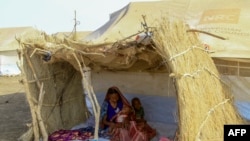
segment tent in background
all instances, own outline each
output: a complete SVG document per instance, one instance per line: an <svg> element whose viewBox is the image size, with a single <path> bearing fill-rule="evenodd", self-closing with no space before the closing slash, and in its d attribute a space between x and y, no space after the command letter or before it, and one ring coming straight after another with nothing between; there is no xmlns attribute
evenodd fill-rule
<svg viewBox="0 0 250 141"><path fill-rule="evenodd" d="M36 30L31 27L15 27L11 28L1 28L0 31L0 75L16 75L20 74L20 71L17 65L17 61L19 60L17 52L18 47L19 49L19 44L16 40L15 37L22 36L30 32Z"/></svg>
<svg viewBox="0 0 250 141"><path fill-rule="evenodd" d="M30 37L31 35L39 31L32 27L11 27L9 28L0 28L0 77L1 75L6 76L11 76L18 75L21 73L17 65L17 64L19 60L18 54L19 44L16 40L16 37L28 35L28 33ZM63 39L64 37L68 37L73 36L72 32L60 32L53 34L53 36L57 36L58 39ZM85 31L83 32L77 32L76 37L77 38L83 38L91 32L89 31Z"/></svg>
<svg viewBox="0 0 250 141"><path fill-rule="evenodd" d="M83 39L84 38L93 31L79 31L77 32L58 32L51 35L54 36L55 36L60 39L68 38L72 38L74 40L73 38L75 38L75 40Z"/></svg>
<svg viewBox="0 0 250 141"><path fill-rule="evenodd" d="M159 19L166 15L183 20L194 30L202 31L204 32L198 32L201 40L205 43L209 45L209 49L213 52L212 57L237 58L249 58L249 46L250 44L247 39L250 35L248 8L250 2L246 0L241 0L240 2L233 0L229 0L226 4L220 1L214 0L207 1L189 0L164 0L166 1L146 2L135 2L131 3L110 15L110 20L101 27L87 36L83 39L96 43L105 42L113 42L130 36L143 30L143 21L142 16L146 14L146 21L149 27L153 27L157 23Z"/></svg>

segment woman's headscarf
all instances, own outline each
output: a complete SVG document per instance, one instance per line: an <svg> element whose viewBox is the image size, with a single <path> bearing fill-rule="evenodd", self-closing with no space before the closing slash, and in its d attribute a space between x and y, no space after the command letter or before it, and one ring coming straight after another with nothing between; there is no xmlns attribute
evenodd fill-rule
<svg viewBox="0 0 250 141"><path fill-rule="evenodd" d="M104 101L101 107L101 111L100 115L101 113L100 118L102 124L102 120L105 115L107 115L108 106L109 96L109 90L112 89L116 91L114 92L117 92L119 96L119 100L121 100L124 106L125 105L131 107L128 101L121 92L118 87L114 86L110 87L107 91Z"/></svg>
<svg viewBox="0 0 250 141"><path fill-rule="evenodd" d="M107 101L109 100L108 94L109 95L108 93L109 89L112 89L116 91L119 95L119 97L123 104L127 105L127 106L131 107L128 101L121 92L118 87L114 86L113 86L109 88L107 92L104 100Z"/></svg>

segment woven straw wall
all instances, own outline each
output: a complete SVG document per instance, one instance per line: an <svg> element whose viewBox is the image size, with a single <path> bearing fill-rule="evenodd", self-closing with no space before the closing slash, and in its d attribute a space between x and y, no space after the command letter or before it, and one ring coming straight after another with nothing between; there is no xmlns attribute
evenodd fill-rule
<svg viewBox="0 0 250 141"><path fill-rule="evenodd" d="M167 19L163 18L154 36L154 41L156 44L156 48L165 60L166 65L170 66L172 73L169 75L175 78L175 84L177 88L177 95L179 111L179 129L177 135L179 141L214 141L223 140L223 129L225 124L239 124L244 122L233 105L234 99L230 92L221 80L219 74L213 61L199 41L196 34L186 32L188 28L183 22L179 21L171 22Z"/></svg>
<svg viewBox="0 0 250 141"><path fill-rule="evenodd" d="M41 86L43 83L44 97L43 102L41 106L41 112L42 120L45 126L46 130L48 134L60 129L69 129L78 124L86 120L86 115L88 112L85 102L85 97L83 94L83 89L81 81L81 75L79 71L75 70L73 66L67 62L63 61L51 64L46 63L42 60L40 55L34 55L30 58L31 51L27 48L23 50L24 55L23 62L23 72L25 72L26 94L28 100L30 105L30 109L32 114L33 124L33 128L37 128L37 136L39 136L39 130L38 125L39 123L37 111L39 96L41 90Z"/></svg>

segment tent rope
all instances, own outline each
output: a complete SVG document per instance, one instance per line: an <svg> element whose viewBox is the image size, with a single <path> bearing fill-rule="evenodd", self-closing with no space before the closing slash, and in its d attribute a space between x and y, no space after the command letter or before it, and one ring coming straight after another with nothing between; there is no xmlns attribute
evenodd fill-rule
<svg viewBox="0 0 250 141"><path fill-rule="evenodd" d="M225 99L225 100L219 103L210 109L207 113L205 118L201 124L199 128L198 132L196 136L196 140L199 141L201 140L199 137L202 129L204 126L206 122L210 116L212 112L213 112L218 108L220 107L218 106L221 106L225 104L230 100L232 99Z"/></svg>
<svg viewBox="0 0 250 141"><path fill-rule="evenodd" d="M199 49L205 51L206 52L208 51L200 47L194 46L193 46L184 51L178 54L171 57L170 57L169 61L172 61L173 59L185 54L186 53L194 49Z"/></svg>

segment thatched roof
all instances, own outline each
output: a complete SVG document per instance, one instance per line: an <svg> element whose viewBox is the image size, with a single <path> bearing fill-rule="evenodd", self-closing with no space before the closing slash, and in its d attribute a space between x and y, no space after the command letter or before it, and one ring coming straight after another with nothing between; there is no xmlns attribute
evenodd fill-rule
<svg viewBox="0 0 250 141"><path fill-rule="evenodd" d="M166 71L166 67L162 63L162 59L154 50L152 45L145 46L138 44L134 41L128 42L124 41L120 42L100 44L89 44L85 42L78 41L74 41L70 39L65 38L64 40L58 39L57 37L44 34L41 34L32 39L24 39L30 42L23 42L24 45L30 48L33 48L33 50L38 49L37 52L41 51L45 53L50 51L52 58L47 63L54 63L59 62L63 60L68 60L78 71L79 67L73 55L76 54L79 59L83 59L86 66L90 66L94 70L98 70L102 69L115 71L118 70L144 71Z"/></svg>

